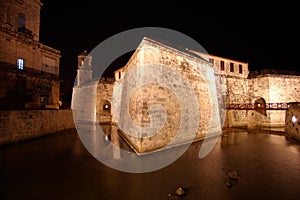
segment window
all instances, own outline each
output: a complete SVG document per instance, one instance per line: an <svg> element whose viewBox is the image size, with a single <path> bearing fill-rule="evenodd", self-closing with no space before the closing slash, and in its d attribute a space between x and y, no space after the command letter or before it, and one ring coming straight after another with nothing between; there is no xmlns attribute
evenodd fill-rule
<svg viewBox="0 0 300 200"><path fill-rule="evenodd" d="M214 63L214 59L213 58L209 58L209 63L215 64Z"/></svg>
<svg viewBox="0 0 300 200"><path fill-rule="evenodd" d="M47 73L58 74L58 68L56 66L56 60L53 58L47 56L43 56L43 66L42 71L46 72Z"/></svg>
<svg viewBox="0 0 300 200"><path fill-rule="evenodd" d="M121 71L119 71L119 80L121 77Z"/></svg>
<svg viewBox="0 0 300 200"><path fill-rule="evenodd" d="M41 96L40 101L41 99L41 104L43 105L47 105L48 101L48 97L46 96Z"/></svg>
<svg viewBox="0 0 300 200"><path fill-rule="evenodd" d="M220 67L223 72L225 68L225 66L224 61L220 61Z"/></svg>
<svg viewBox="0 0 300 200"><path fill-rule="evenodd" d="M230 63L230 72L234 72L234 63Z"/></svg>
<svg viewBox="0 0 300 200"><path fill-rule="evenodd" d="M239 64L239 73L242 74L243 73L243 69L241 64Z"/></svg>
<svg viewBox="0 0 300 200"><path fill-rule="evenodd" d="M20 58L18 58L17 61L17 69L22 70L24 69L24 59Z"/></svg>
<svg viewBox="0 0 300 200"><path fill-rule="evenodd" d="M26 26L26 22L25 15L22 13L21 12L18 16L18 31L22 32L23 31L24 33Z"/></svg>

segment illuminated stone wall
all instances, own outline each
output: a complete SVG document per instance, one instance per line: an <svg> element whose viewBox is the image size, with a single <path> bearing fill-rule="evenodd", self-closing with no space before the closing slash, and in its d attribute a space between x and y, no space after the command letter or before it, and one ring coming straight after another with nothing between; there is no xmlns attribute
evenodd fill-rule
<svg viewBox="0 0 300 200"><path fill-rule="evenodd" d="M293 103L289 104L289 108L286 112L285 123L285 130L289 135L289 136L294 138L300 141L300 104L299 102L297 103Z"/></svg>
<svg viewBox="0 0 300 200"><path fill-rule="evenodd" d="M201 53L196 51L188 50L189 51L196 54L201 56L202 57L208 62L212 64L214 69L215 73L222 76L240 78L247 78L249 73L248 64L248 63L230 59L213 55Z"/></svg>
<svg viewBox="0 0 300 200"><path fill-rule="evenodd" d="M226 82L223 83L226 84L227 91L226 100L226 101L229 105L230 103L237 104L249 103L248 87L248 83L247 79L242 78L238 77L225 77L226 81ZM227 118L225 125L227 127L246 127L248 122L247 114L247 110L227 110L226 115L226 120Z"/></svg>
<svg viewBox="0 0 300 200"><path fill-rule="evenodd" d="M268 103L284 103L295 102L300 100L300 76L284 75L273 75L269 74L261 76L249 79L249 92L248 90L250 102L254 103L257 99L262 98ZM265 115L253 110L248 110L248 128L265 127L284 127L285 121L285 110L267 110Z"/></svg>
<svg viewBox="0 0 300 200"><path fill-rule="evenodd" d="M270 90L269 77L263 76L259 77L255 77L248 80L249 90L248 88L249 102L251 103L255 103L255 101L261 98L263 98L268 104L270 101L270 94L269 96ZM266 111L266 115L261 114L261 113L254 110L249 110L248 113L248 128L264 127L268 127L271 125L270 110Z"/></svg>
<svg viewBox="0 0 300 200"><path fill-rule="evenodd" d="M73 87L72 100L71 107L73 111L75 119L79 121L88 122L93 123L98 122L101 124L106 123L110 124L111 120L111 105L113 89L114 79L108 78L102 78L91 81L81 85L80 87L78 86Z"/></svg>
<svg viewBox="0 0 300 200"><path fill-rule="evenodd" d="M300 100L300 76L283 75L279 76L273 75L269 75L270 90L269 95L270 93L270 102L274 103L287 102L299 102ZM270 111L270 115L271 121L272 126L283 126L285 121L285 111Z"/></svg>
<svg viewBox="0 0 300 200"><path fill-rule="evenodd" d="M93 82L84 84L79 87L80 86L74 86L73 89L72 97L71 108L73 111L74 118L76 121L91 122L96 122L96 100L97 96L96 92L97 86L97 81Z"/></svg>
<svg viewBox="0 0 300 200"><path fill-rule="evenodd" d="M124 135L137 151L141 153L150 151L161 148L166 145L174 138L181 126L188 126L199 125L196 131L196 137L194 132L190 133L187 130L184 135L181 135L176 145L196 139L204 138L206 134L220 134L221 129L219 112L217 99L216 87L212 65L200 58L190 55L148 39L144 39L122 72L125 82L123 77L115 82L121 84L119 92L120 99L126 99L126 95L131 92L127 89L134 87L144 81L150 80L154 83L141 85L133 93L128 104L129 113L132 121L142 127L146 127L150 122L153 130L162 126L158 133L151 137L148 135L150 131L142 133L137 137L129 135L125 131ZM191 117L193 113L188 113L183 107L185 106L193 108L193 100L199 108L199 118L195 119ZM165 108L167 115L165 121L161 118L162 114L157 110L149 110L155 104L159 104ZM118 105L113 107L115 113L122 115L125 111L121 108L127 103L121 100ZM194 96L188 96L188 87L191 87L194 92ZM136 69L138 76L128 76ZM187 85L182 83L180 77L187 81ZM149 116L152 111L152 123ZM175 88L180 88L178 95ZM142 74L146 77L139 79ZM118 120L117 123L122 123Z"/></svg>
<svg viewBox="0 0 300 200"><path fill-rule="evenodd" d="M12 110L8 111L0 111L0 145L31 139L46 135L68 130L69 129L75 129L74 122L71 110Z"/></svg>
<svg viewBox="0 0 300 200"><path fill-rule="evenodd" d="M299 101L300 97L300 76L284 75L267 75L269 76L270 94L269 92L270 98L270 102L275 102L273 103L282 102L292 102Z"/></svg>

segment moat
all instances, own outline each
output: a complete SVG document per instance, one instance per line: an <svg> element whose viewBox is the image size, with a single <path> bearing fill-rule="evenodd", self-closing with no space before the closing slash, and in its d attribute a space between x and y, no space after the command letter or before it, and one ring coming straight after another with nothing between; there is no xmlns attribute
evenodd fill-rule
<svg viewBox="0 0 300 200"><path fill-rule="evenodd" d="M76 131L70 131L60 134L44 137L30 141L0 147L0 199L115 199L147 199L151 200L180 199L175 194L177 187L185 187L189 189L189 193L181 199L300 199L300 143L293 140L266 130L250 131L233 129L224 132L211 152L203 159L198 159L198 154L202 141L193 143L187 151L176 161L162 169L146 173L131 173L121 172L106 166L93 157L86 149L82 143ZM231 187L227 184L229 180L228 172L233 171L238 172L238 179L233 181Z"/></svg>

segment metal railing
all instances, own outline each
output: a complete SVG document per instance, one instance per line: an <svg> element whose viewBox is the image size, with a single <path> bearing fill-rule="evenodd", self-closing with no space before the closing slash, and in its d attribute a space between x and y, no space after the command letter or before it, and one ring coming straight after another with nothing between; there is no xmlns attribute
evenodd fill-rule
<svg viewBox="0 0 300 200"><path fill-rule="evenodd" d="M234 103L226 104L226 109L241 110L287 110L289 107L288 103L284 102L285 103L268 103L264 104L254 103Z"/></svg>
<svg viewBox="0 0 300 200"><path fill-rule="evenodd" d="M24 65L24 69L17 69L17 66L13 64L2 62L0 62L0 70L13 72L18 73L24 73L25 75L38 76L42 78L46 78L50 79L59 80L59 75L43 71L30 68L29 68L25 66Z"/></svg>

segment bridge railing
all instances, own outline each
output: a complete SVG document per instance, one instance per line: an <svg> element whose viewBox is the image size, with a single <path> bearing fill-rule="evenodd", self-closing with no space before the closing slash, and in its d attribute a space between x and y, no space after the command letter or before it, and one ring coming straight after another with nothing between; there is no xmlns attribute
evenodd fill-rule
<svg viewBox="0 0 300 200"><path fill-rule="evenodd" d="M243 110L287 110L289 106L288 103L268 103L264 104L254 103L231 103L226 105L226 109Z"/></svg>

